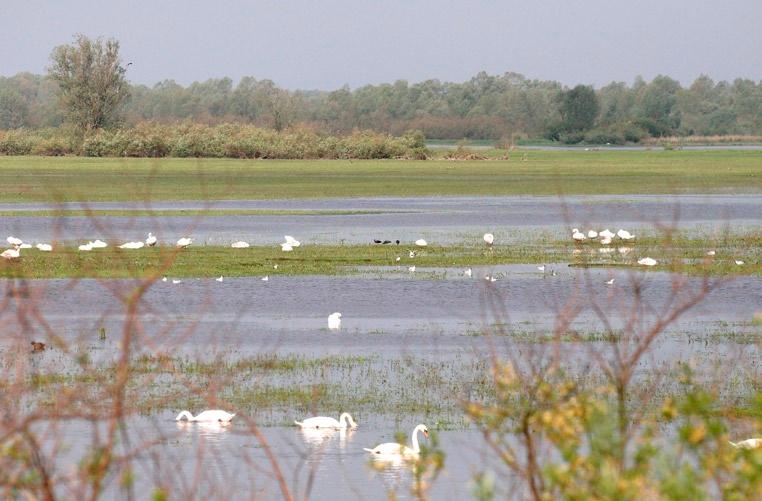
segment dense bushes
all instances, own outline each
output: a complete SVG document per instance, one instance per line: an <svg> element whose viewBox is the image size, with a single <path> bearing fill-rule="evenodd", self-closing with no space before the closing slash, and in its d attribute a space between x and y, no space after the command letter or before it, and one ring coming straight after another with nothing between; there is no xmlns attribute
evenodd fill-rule
<svg viewBox="0 0 762 501"><path fill-rule="evenodd" d="M213 126L191 123L168 125L142 123L134 127L109 131L103 130L79 139L62 129L0 131L0 155L55 155L78 154L95 157L212 157L290 159L366 159L407 158L424 159L427 155L423 134L419 132L408 132L399 137L395 137L370 131L358 131L346 136L322 135L307 129L297 128L280 132L243 124L226 124Z"/></svg>

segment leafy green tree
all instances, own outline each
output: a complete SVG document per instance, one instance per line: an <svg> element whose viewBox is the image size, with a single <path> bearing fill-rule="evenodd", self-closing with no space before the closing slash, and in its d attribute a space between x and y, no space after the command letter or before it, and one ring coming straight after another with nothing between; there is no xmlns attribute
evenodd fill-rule
<svg viewBox="0 0 762 501"><path fill-rule="evenodd" d="M561 127L564 131L572 133L585 131L591 129L594 124L599 111L599 104L595 92L591 86L578 85L572 89L563 91L561 95L559 111L561 116Z"/></svg>
<svg viewBox="0 0 762 501"><path fill-rule="evenodd" d="M129 87L125 76L126 68L121 65L118 41L111 39L104 41L100 39L92 40L81 34L76 36L74 44L57 46L51 54L50 78L57 82L59 102L66 111L67 118L81 130L86 131L106 127L117 123L121 116L122 107L129 96Z"/></svg>
<svg viewBox="0 0 762 501"><path fill-rule="evenodd" d="M13 89L4 88L0 90L0 129L12 129L22 127L26 125L28 114L28 108L27 104L20 93Z"/></svg>

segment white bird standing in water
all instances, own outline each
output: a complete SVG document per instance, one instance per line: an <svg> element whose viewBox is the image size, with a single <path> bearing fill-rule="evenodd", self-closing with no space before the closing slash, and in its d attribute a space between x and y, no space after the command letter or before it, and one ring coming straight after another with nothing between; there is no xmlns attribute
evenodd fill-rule
<svg viewBox="0 0 762 501"><path fill-rule="evenodd" d="M181 248L185 248L191 245L192 241L192 238L188 237L181 237L176 243L176 247Z"/></svg>
<svg viewBox="0 0 762 501"><path fill-rule="evenodd" d="M180 412L176 418L176 421L180 421L184 418L193 422L230 422L235 415L222 410L206 410L202 412L194 417L189 411L185 410Z"/></svg>
<svg viewBox="0 0 762 501"><path fill-rule="evenodd" d="M219 282L223 282L224 279L223 276L219 276L221 277L215 278L215 281Z"/></svg>
<svg viewBox="0 0 762 501"><path fill-rule="evenodd" d="M473 277L472 276L472 269L470 268L468 268L464 273L465 276L469 278Z"/></svg>
<svg viewBox="0 0 762 501"><path fill-rule="evenodd" d="M408 269L408 271L412 273L416 271L416 266L410 266Z"/></svg>
<svg viewBox="0 0 762 501"><path fill-rule="evenodd" d="M342 313L338 312L334 312L328 316L328 328L331 330L336 330L340 329Z"/></svg>
<svg viewBox="0 0 762 501"><path fill-rule="evenodd" d="M616 279L612 278L604 283L607 285L613 285L615 281L615 280Z"/></svg>
<svg viewBox="0 0 762 501"><path fill-rule="evenodd" d="M181 280L173 279L172 282L174 284L179 284L183 282Z"/></svg>
<svg viewBox="0 0 762 501"><path fill-rule="evenodd" d="M537 266L537 270L543 273L544 275L546 268L545 264L540 266Z"/></svg>
<svg viewBox="0 0 762 501"><path fill-rule="evenodd" d="M261 282L262 281L266 282L269 281L269 276L264 276L266 277L261 278Z"/></svg>
<svg viewBox="0 0 762 501"><path fill-rule="evenodd" d="M355 428L358 426L350 414L345 412L341 414L339 420L331 417L320 416L308 418L301 421L294 421L294 423L302 428L327 429L340 429Z"/></svg>
<svg viewBox="0 0 762 501"><path fill-rule="evenodd" d="M157 243L157 237L155 236L150 232L149 232L147 237L145 241L145 245L152 247L156 245Z"/></svg>

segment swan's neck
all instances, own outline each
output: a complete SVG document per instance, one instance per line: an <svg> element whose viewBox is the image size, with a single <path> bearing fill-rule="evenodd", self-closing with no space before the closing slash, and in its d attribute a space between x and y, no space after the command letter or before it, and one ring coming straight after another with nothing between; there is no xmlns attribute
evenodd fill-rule
<svg viewBox="0 0 762 501"><path fill-rule="evenodd" d="M343 413L340 417L340 423L343 427L350 428L355 426L356 424L350 414L346 413Z"/></svg>
<svg viewBox="0 0 762 501"><path fill-rule="evenodd" d="M184 417L188 419L189 421L193 421L194 419L193 415L189 412L189 411L185 410L180 412L176 419L176 420L180 420Z"/></svg>
<svg viewBox="0 0 762 501"><path fill-rule="evenodd" d="M417 427L413 432L412 435L411 439L412 445L412 449L415 453L419 453L420 451L419 443L417 438L419 430Z"/></svg>

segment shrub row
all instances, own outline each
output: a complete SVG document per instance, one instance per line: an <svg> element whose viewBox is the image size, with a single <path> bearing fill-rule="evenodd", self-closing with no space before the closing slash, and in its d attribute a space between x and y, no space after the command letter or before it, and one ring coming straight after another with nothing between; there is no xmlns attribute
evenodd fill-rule
<svg viewBox="0 0 762 501"><path fill-rule="evenodd" d="M425 159L427 155L423 133L408 132L398 137L367 131L358 131L346 136L322 135L307 129L293 129L281 132L244 124L226 124L214 126L191 123L167 125L144 123L131 128L108 131L102 130L79 139L62 129L0 131L0 155L81 155L95 157L211 157L289 159L373 159L402 158Z"/></svg>

